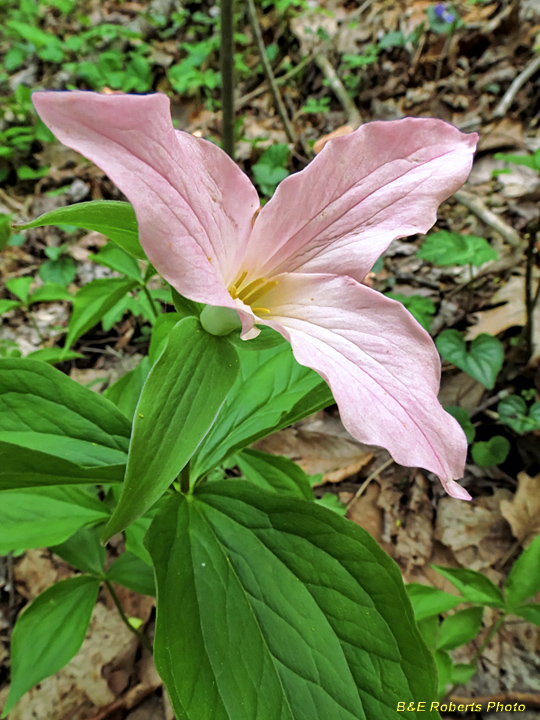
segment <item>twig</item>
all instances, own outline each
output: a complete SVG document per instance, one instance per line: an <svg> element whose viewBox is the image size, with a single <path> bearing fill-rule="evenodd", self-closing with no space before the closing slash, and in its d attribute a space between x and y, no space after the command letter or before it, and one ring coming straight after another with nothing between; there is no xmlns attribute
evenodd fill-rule
<svg viewBox="0 0 540 720"><path fill-rule="evenodd" d="M521 252L514 251L496 261L490 261L475 274L474 278L466 280L465 282L461 283L448 292L446 296L447 298L451 298L457 293L463 290L470 283L478 280L488 275L495 274L511 269L522 262L523 258Z"/></svg>
<svg viewBox="0 0 540 720"><path fill-rule="evenodd" d="M351 125L355 130L363 123L363 119L359 111L347 92L347 91L326 55L318 52L315 56L315 61L325 76L330 86L342 105L347 115L347 124Z"/></svg>
<svg viewBox="0 0 540 720"><path fill-rule="evenodd" d="M515 98L516 95L521 88L540 68L540 52L525 68L522 72L518 74L511 84L496 108L493 113L494 118L505 116Z"/></svg>
<svg viewBox="0 0 540 720"><path fill-rule="evenodd" d="M297 138L288 116L284 105L269 61L267 56L260 26L258 20L254 0L247 0L248 13L258 51L269 86L277 109L283 124L285 131L290 142L295 146L297 142Z"/></svg>
<svg viewBox="0 0 540 720"><path fill-rule="evenodd" d="M347 510L357 501L367 488L371 482L375 479L387 468L394 463L394 459L390 458L369 475L368 477L362 484L351 500L346 504Z"/></svg>
<svg viewBox="0 0 540 720"><path fill-rule="evenodd" d="M520 248L522 244L519 233L487 207L481 199L465 190L462 189L455 192L452 197L460 203L465 206L475 214L485 223L491 227L497 232L513 247Z"/></svg>
<svg viewBox="0 0 540 720"><path fill-rule="evenodd" d="M313 54L302 59L296 66L280 77L275 78L276 83L278 86L283 84L300 73L306 66L309 63L315 58ZM244 95L235 102L235 110L238 111L258 96L269 90L269 85L265 82L250 92Z"/></svg>
<svg viewBox="0 0 540 720"><path fill-rule="evenodd" d="M527 356L527 360L532 356L533 348L533 315L540 296L540 280L535 292L534 287L533 271L536 243L538 228L531 228L528 239L526 254L525 294L526 320L526 324L524 328L524 334Z"/></svg>
<svg viewBox="0 0 540 720"><path fill-rule="evenodd" d="M222 88L222 139L223 149L234 160L234 122L235 118L234 101L234 33L233 10L234 0L221 0L221 66Z"/></svg>
<svg viewBox="0 0 540 720"><path fill-rule="evenodd" d="M105 578L104 582L112 598L122 620L127 627L137 638L142 645L151 653L153 652L152 646L146 636L134 627L129 621L125 613L118 597L110 581Z"/></svg>
<svg viewBox="0 0 540 720"><path fill-rule="evenodd" d="M540 693L508 692L489 696L469 697L465 697L450 695L447 700L458 705L462 704L465 705L472 703L482 705L482 713L492 712L496 712L496 707L490 707L489 711L487 710L488 704L493 703L512 704L516 703L525 705L527 709L535 709L540 708Z"/></svg>

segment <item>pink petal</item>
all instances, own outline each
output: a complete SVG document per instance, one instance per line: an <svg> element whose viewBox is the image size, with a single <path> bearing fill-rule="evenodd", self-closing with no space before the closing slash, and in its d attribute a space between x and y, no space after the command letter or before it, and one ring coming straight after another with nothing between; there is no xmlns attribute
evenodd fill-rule
<svg viewBox="0 0 540 720"><path fill-rule="evenodd" d="M294 271L348 275L361 281L393 239L429 230L435 222L438 205L462 185L470 172L473 152L478 138L476 134L465 135L442 120L407 118L398 121L368 123L349 135L333 139L305 169L285 179L278 187L274 196L261 211L257 219L244 263L256 275L267 276Z"/></svg>
<svg viewBox="0 0 540 720"><path fill-rule="evenodd" d="M183 295L195 301L228 307L237 307L225 287L234 280L250 234L252 217L259 205L257 192L247 177L223 151L211 143L174 129L171 121L169 99L163 94L141 96L116 94L112 95L78 92L39 92L31 95L39 116L62 143L79 152L102 169L125 195L134 207L139 225L141 243L149 259L161 275ZM253 325L248 313L243 313L248 326Z"/></svg>
<svg viewBox="0 0 540 720"><path fill-rule="evenodd" d="M433 342L428 334L401 304L388 298L348 277L294 273L277 277L278 284L265 298L265 306L271 311L264 322L280 332L291 342L294 354L298 362L315 370L328 382L338 405L343 423L349 432L360 441L386 448L397 462L406 466L418 466L438 474L450 495L463 498L468 495L453 479L462 477L468 446L463 431L455 419L444 411L437 398L440 374L440 360Z"/></svg>

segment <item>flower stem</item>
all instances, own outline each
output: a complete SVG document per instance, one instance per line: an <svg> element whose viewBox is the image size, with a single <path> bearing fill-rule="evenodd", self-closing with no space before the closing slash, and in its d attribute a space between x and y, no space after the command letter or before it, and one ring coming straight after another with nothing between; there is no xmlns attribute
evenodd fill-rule
<svg viewBox="0 0 540 720"><path fill-rule="evenodd" d="M152 311L154 315L154 318L157 318L160 314L158 310L154 300L152 297L147 285L145 285L147 284L143 285L143 289L149 302Z"/></svg>
<svg viewBox="0 0 540 720"><path fill-rule="evenodd" d="M234 160L234 124L235 120L234 105L234 20L233 16L234 0L222 0L221 5L221 65L222 87L222 146L227 154Z"/></svg>
<svg viewBox="0 0 540 720"><path fill-rule="evenodd" d="M131 625L131 624L123 609L117 594L109 580L105 579L104 582L112 598L122 620L128 628L137 638L144 647L151 653L153 653L152 647L148 639L141 632Z"/></svg>

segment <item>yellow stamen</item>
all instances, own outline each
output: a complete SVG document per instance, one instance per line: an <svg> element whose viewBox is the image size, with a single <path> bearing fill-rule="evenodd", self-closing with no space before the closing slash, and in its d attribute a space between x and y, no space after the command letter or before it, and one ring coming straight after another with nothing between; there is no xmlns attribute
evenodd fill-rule
<svg viewBox="0 0 540 720"><path fill-rule="evenodd" d="M265 283L264 278L259 278L254 281L250 282L246 287L241 290L239 294L239 298L243 300L254 290L258 287Z"/></svg>
<svg viewBox="0 0 540 720"><path fill-rule="evenodd" d="M258 307L256 308L252 308L252 311L256 314L270 314L270 310L266 308Z"/></svg>
<svg viewBox="0 0 540 720"><path fill-rule="evenodd" d="M270 281L265 283L260 287L256 289L248 295L241 298L244 303L248 305L252 305L252 303L264 296L278 284L278 281Z"/></svg>

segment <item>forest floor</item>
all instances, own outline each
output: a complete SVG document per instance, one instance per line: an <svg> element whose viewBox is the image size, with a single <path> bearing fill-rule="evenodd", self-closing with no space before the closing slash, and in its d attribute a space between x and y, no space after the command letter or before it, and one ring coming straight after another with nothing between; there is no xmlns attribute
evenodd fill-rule
<svg viewBox="0 0 540 720"><path fill-rule="evenodd" d="M487 464L470 455L463 484L475 499L467 504L445 495L436 478L425 471L397 466L384 451L362 446L346 433L333 407L257 443L260 449L294 459L311 475L321 475L315 493L335 493L351 520L368 530L399 565L407 582L426 583L452 593L454 587L431 567L435 565L476 569L501 587L515 558L540 531L540 423L504 422L497 403L515 395L527 411L540 399L540 307L532 302L539 283L540 173L540 5L537 0L465 0L443 5L424 0L296 2L257 3L262 33L290 125L286 132L259 59L246 13L237 8L237 161L267 196L281 177L303 168L312 156L314 142L340 127L407 116L437 117L481 136L473 170L463 190L441 205L435 231L446 232L455 255L462 236L483 237L493 251L486 262L428 260L418 255L424 235L394 241L370 277L375 290L393 294L420 317L433 336L454 329L468 342L485 333L499 340L505 360L491 383L475 378L443 357L441 404L464 409L480 446L503 436L506 454ZM47 138L32 112L28 90L72 88L141 92L162 91L170 95L176 127L216 141L220 139L218 6L209 2L68 0L36 4L26 20L17 15L19 3L7 1L0 17L13 22L0 42L5 71L1 77L0 151L0 262L1 304L0 357L9 357L58 346L69 322L70 302L37 302L29 307L14 307L19 298L5 286L10 279L32 276L32 290L49 281L73 291L91 280L116 274L91 258L107 241L101 234L51 226L9 235L8 222L25 222L49 210L86 199L123 199L107 178L82 157ZM171 720L172 714L151 661L119 620L110 599L102 595L82 651L65 670L34 688L9 716L14 720ZM540 710L540 628L517 618L503 627L483 652L475 676L452 696L525 700L529 709L520 716L533 720ZM130 307L119 308L79 339L73 349L82 355L56 367L98 392L136 365L149 346L150 322L139 298ZM4 559L0 581L0 687L7 686L9 637L18 609L55 581L74 571L48 550L31 550L21 557ZM151 627L154 616L153 599L118 589L129 613ZM487 608L479 637L453 652L454 662L469 663L492 625L496 611ZM527 157L527 163L513 163L499 157L500 153ZM26 23L44 35L35 37L20 27ZM510 718L510 713L489 713L489 718Z"/></svg>

